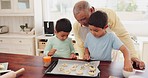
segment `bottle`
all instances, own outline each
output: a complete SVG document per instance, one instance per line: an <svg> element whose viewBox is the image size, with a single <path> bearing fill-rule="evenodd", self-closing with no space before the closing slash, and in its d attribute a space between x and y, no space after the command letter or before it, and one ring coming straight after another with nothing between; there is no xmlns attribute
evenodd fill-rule
<svg viewBox="0 0 148 78"><path fill-rule="evenodd" d="M50 65L51 61L51 56L45 56L43 57L44 67L48 67Z"/></svg>

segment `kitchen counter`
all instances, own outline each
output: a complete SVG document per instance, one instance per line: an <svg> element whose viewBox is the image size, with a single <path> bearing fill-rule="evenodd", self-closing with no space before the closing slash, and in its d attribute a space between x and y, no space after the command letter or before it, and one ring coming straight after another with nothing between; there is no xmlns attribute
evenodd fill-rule
<svg viewBox="0 0 148 78"><path fill-rule="evenodd" d="M0 34L0 37L11 38L34 38L36 36L34 35L27 34L21 33L6 33L4 34Z"/></svg>
<svg viewBox="0 0 148 78"><path fill-rule="evenodd" d="M17 78L83 78L80 76L76 76L60 75L45 75L44 73L47 68L43 67L43 64L42 57L38 56L32 56L26 55L14 54L4 53L0 53L0 63L7 62L9 63L8 69L11 70L15 71L21 68L25 68L25 73L24 71L23 75L22 75ZM100 72L101 70L100 74L100 78L108 78L110 74L109 71L109 67L111 63L110 61L101 61L99 66ZM60 59L65 59L63 58L58 58L54 57L53 56L52 61ZM85 78L89 78L87 77L82 77Z"/></svg>

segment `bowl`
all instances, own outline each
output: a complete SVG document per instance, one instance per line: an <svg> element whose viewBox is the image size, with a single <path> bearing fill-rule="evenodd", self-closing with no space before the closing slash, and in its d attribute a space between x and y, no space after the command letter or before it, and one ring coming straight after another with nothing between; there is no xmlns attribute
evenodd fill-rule
<svg viewBox="0 0 148 78"><path fill-rule="evenodd" d="M133 76L129 76L128 78L143 78L143 77L135 75L131 75Z"/></svg>
<svg viewBox="0 0 148 78"><path fill-rule="evenodd" d="M30 27L26 28L24 28L25 33L26 32L29 32L33 29Z"/></svg>
<svg viewBox="0 0 148 78"><path fill-rule="evenodd" d="M126 71L123 69L122 72L124 77L127 78L130 76L135 74L135 72L134 68L132 72Z"/></svg>

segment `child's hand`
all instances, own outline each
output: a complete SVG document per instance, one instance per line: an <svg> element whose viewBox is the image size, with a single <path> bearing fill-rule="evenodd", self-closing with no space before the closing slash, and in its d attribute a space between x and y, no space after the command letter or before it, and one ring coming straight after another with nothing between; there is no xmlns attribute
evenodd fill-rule
<svg viewBox="0 0 148 78"><path fill-rule="evenodd" d="M70 58L75 59L77 59L76 55L73 53L70 55Z"/></svg>
<svg viewBox="0 0 148 78"><path fill-rule="evenodd" d="M87 53L85 53L83 57L84 60L90 60L90 55Z"/></svg>
<svg viewBox="0 0 148 78"><path fill-rule="evenodd" d="M50 56L54 55L54 54L57 50L53 48L49 51L48 56Z"/></svg>
<svg viewBox="0 0 148 78"><path fill-rule="evenodd" d="M131 60L125 60L124 63L124 70L127 71L132 72L133 70L133 68Z"/></svg>

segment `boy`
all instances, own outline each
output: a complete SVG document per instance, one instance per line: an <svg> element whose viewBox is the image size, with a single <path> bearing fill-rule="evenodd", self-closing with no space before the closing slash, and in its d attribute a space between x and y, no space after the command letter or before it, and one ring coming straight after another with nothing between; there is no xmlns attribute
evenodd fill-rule
<svg viewBox="0 0 148 78"><path fill-rule="evenodd" d="M106 32L106 28L108 27L107 23L108 18L106 13L99 11L94 12L91 16L90 15L89 22L88 20L90 32L87 34L86 39L84 45L85 49L84 58L86 60L102 60L111 61L111 55L112 49L120 50L123 53L124 57L124 70L129 71L133 71L133 69L130 58L128 50L118 38L115 34Z"/></svg>
<svg viewBox="0 0 148 78"><path fill-rule="evenodd" d="M72 58L76 58L76 55L74 53L74 49L71 38L68 38L68 36L72 28L71 23L68 19L64 18L63 18L61 19L60 19L57 21L55 29L56 29L55 32L55 36L54 36L48 40L47 44L44 50L44 55L56 57Z"/></svg>

